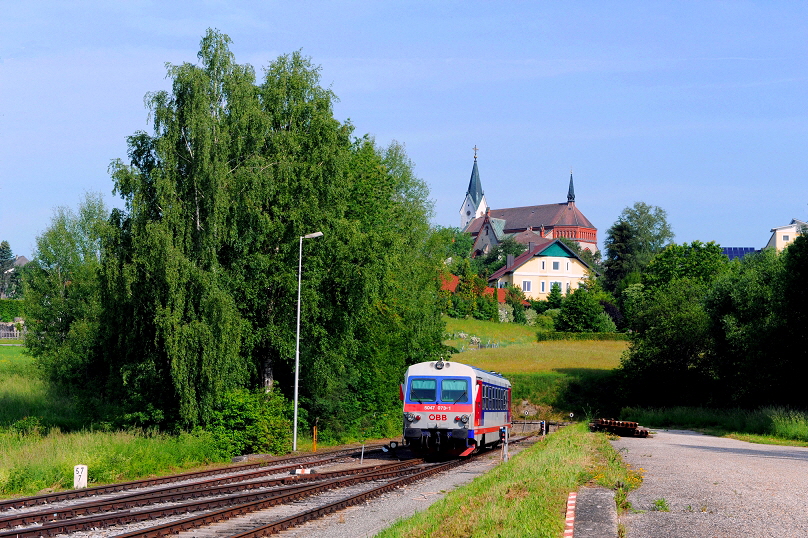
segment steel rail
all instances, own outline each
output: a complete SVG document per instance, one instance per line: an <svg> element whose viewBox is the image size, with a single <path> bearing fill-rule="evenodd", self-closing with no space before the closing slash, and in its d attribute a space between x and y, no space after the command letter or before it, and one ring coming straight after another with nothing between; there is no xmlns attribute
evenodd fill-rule
<svg viewBox="0 0 808 538"><path fill-rule="evenodd" d="M127 490L202 478L264 467L270 467L287 462L292 462L316 464L359 453L362 448L352 448L321 454L313 454L274 459L253 463L232 465L201 471L197 471L133 481L59 492L35 496L23 497L0 501L0 511L56 502ZM385 445L372 445L370 452L378 451ZM324 459L311 461L311 457L319 457L323 455L328 457ZM291 469L295 464L289 463L283 470ZM365 453L369 452L366 446Z"/></svg>
<svg viewBox="0 0 808 538"><path fill-rule="evenodd" d="M364 502L369 499L403 486L435 474L440 473L467 462L469 460L455 460L426 470L419 473L397 479L362 493L309 510L296 515L231 536L230 538L252 538L269 536L305 522L319 518L338 510ZM142 535L146 536L157 536L155 535Z"/></svg>
<svg viewBox="0 0 808 538"><path fill-rule="evenodd" d="M257 492L192 503L139 511L125 511L94 517L79 518L44 524L39 526L0 532L0 537L7 538L13 537L17 538L47 536L52 536L71 532L89 530L116 525L132 523L192 512L207 510L216 510L213 514L222 513L247 507L259 506L246 511L251 511L296 500L310 495L339 487L343 487L363 482L403 475L414 471L413 467L395 464L400 468L375 470L354 476L336 479L319 484L288 488L295 490L273 496L272 492ZM234 507L234 503L241 503Z"/></svg>
<svg viewBox="0 0 808 538"><path fill-rule="evenodd" d="M175 487L164 488L154 491L126 495L95 502L69 506L64 508L22 513L0 518L0 529L39 523L51 523L87 515L118 510L125 510L146 505L180 501L195 498L230 494L235 492L269 488L298 483L282 491L303 487L299 482L323 481L354 474L366 473L375 470L387 470L416 465L423 460L410 460L403 462L399 462L320 473L287 476L267 480L222 484L215 484L215 480ZM277 489L267 494L282 490Z"/></svg>

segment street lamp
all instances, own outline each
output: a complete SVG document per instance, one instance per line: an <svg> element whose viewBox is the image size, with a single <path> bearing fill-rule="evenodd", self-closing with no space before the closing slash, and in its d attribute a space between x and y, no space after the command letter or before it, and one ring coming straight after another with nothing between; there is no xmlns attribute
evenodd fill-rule
<svg viewBox="0 0 808 538"><path fill-rule="evenodd" d="M301 286L302 264L302 247L303 239L310 239L323 236L322 232L318 231L300 237L299 242L298 290L297 299L297 315L296 338L295 363L294 394L293 443L293 451L297 451L297 433L298 411L298 394L299 372L299 357L300 335L301 305Z"/></svg>

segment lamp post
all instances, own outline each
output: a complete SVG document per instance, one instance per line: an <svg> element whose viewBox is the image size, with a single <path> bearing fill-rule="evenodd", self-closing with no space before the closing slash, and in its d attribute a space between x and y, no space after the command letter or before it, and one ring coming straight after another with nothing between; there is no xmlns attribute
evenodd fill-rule
<svg viewBox="0 0 808 538"><path fill-rule="evenodd" d="M300 336L301 304L301 287L302 265L302 249L303 239L309 239L323 236L322 232L319 231L299 237L299 255L298 278L297 311L296 339L295 360L294 395L293 441L293 451L297 451L297 433L298 411L298 395L299 373L299 358Z"/></svg>

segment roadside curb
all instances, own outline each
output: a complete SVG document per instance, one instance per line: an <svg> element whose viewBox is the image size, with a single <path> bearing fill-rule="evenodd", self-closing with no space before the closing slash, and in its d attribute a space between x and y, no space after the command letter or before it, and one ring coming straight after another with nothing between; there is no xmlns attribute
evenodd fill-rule
<svg viewBox="0 0 808 538"><path fill-rule="evenodd" d="M577 500L577 492L570 492L568 496L565 525L565 529L563 535L566 538L573 538L574 529L575 511Z"/></svg>

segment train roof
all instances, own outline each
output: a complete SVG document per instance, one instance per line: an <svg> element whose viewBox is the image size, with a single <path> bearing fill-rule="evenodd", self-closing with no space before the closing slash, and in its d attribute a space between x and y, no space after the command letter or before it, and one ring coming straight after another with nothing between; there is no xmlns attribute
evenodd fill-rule
<svg viewBox="0 0 808 538"><path fill-rule="evenodd" d="M443 362L457 365L465 367L480 373L499 378L504 380L510 383L508 379L504 377L501 373L485 370L477 367L454 361L443 361ZM431 365L435 363L441 361L427 361L418 363L412 365L407 369L420 366Z"/></svg>

